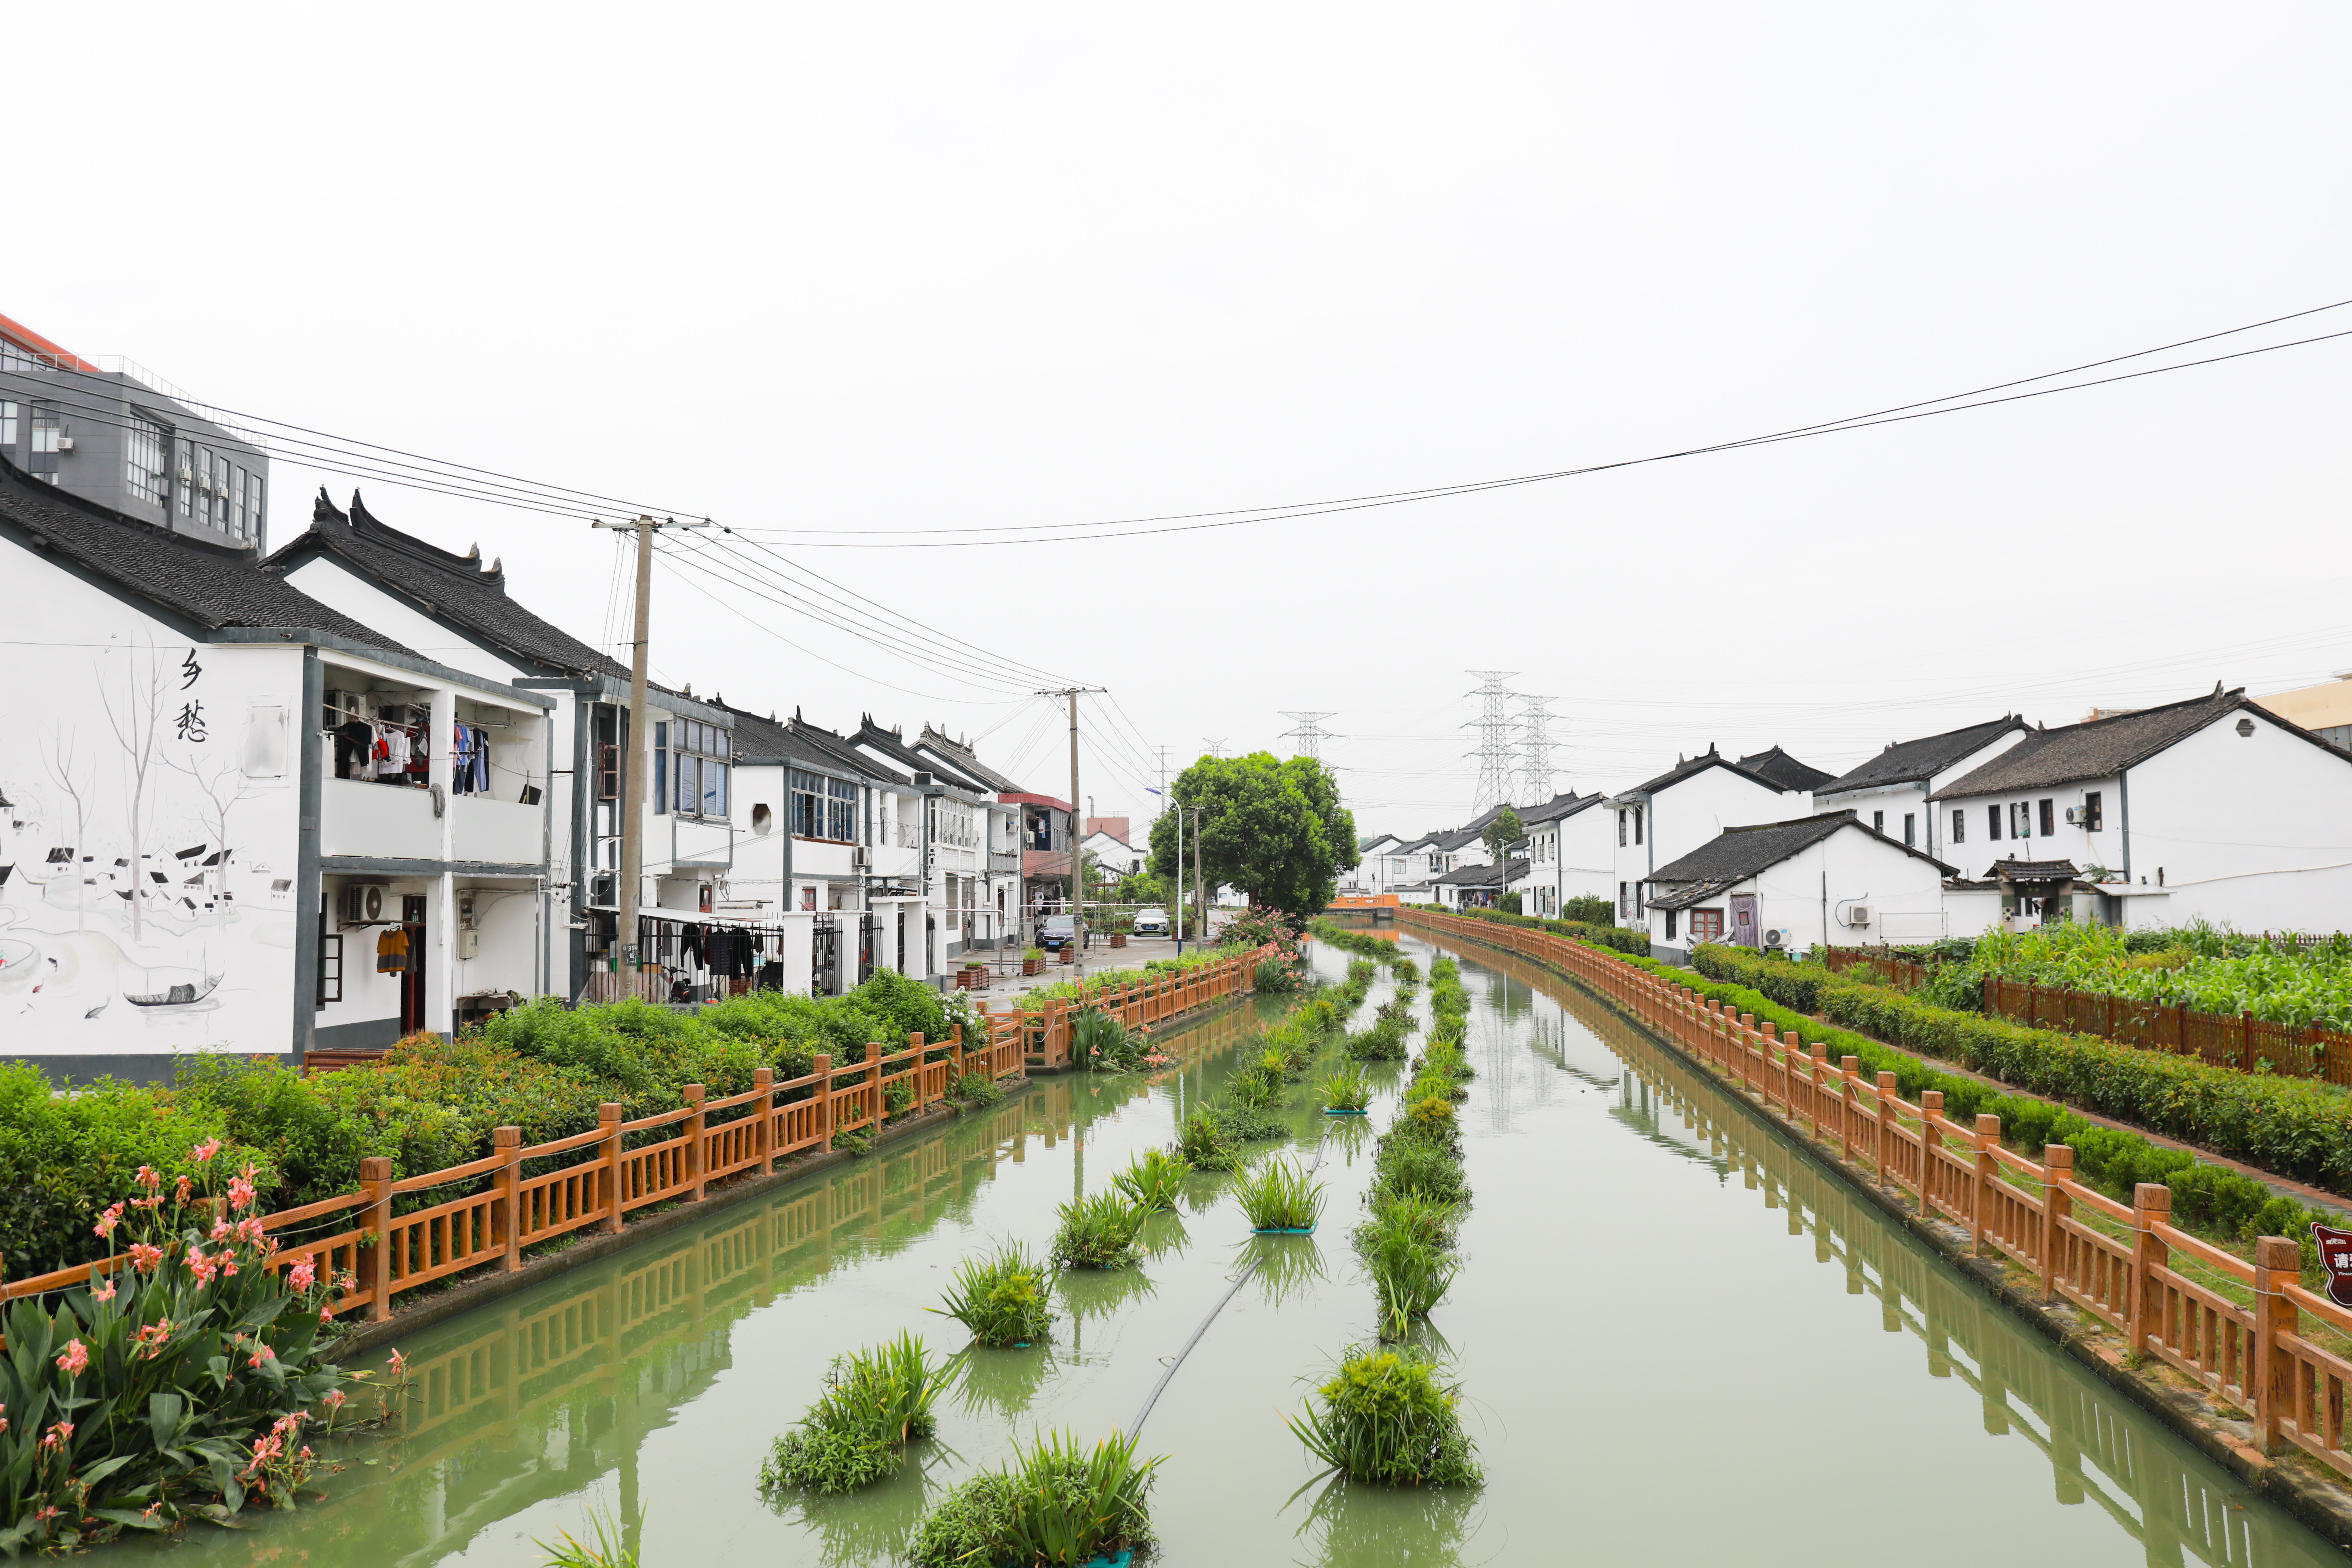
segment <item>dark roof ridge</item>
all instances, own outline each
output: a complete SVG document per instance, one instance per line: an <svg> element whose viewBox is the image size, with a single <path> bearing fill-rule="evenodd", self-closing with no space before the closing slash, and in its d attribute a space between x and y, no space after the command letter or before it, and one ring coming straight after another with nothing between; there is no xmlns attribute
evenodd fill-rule
<svg viewBox="0 0 2352 1568"><path fill-rule="evenodd" d="M360 535L425 563L487 584L504 595L502 565L487 568L481 565L478 544L463 556L382 521L365 508L360 490L354 488L346 524ZM320 499L326 500L322 485Z"/></svg>

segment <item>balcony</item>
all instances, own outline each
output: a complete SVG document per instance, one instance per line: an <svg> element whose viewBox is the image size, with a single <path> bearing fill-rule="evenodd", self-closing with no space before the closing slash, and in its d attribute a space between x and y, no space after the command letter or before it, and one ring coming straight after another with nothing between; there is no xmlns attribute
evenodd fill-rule
<svg viewBox="0 0 2352 1568"><path fill-rule="evenodd" d="M990 850L987 857L988 870L993 873L1016 873L1021 870L1023 862L1022 853L1018 851Z"/></svg>
<svg viewBox="0 0 2352 1568"><path fill-rule="evenodd" d="M536 865L542 859L544 819L542 807L463 795L451 801L452 859Z"/></svg>
<svg viewBox="0 0 2352 1568"><path fill-rule="evenodd" d="M325 856L438 860L443 858L440 823L434 815L428 790L331 778L324 780L320 804L320 853Z"/></svg>

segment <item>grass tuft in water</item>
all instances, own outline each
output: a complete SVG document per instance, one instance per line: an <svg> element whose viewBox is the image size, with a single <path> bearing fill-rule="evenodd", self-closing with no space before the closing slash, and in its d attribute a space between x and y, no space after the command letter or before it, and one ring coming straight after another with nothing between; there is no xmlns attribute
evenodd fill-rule
<svg viewBox="0 0 2352 1568"><path fill-rule="evenodd" d="M1313 1180L1305 1165L1286 1160L1272 1160L1235 1184L1235 1190L1255 1230L1305 1230L1315 1226L1324 1205L1324 1184Z"/></svg>
<svg viewBox="0 0 2352 1568"><path fill-rule="evenodd" d="M1297 1415L1284 1418L1313 1455L1352 1480L1371 1484L1472 1488L1484 1480L1472 1441L1462 1429L1458 1416L1459 1385L1441 1383L1435 1360L1419 1349L1351 1348L1316 1393L1321 1407L1311 1403Z"/></svg>
<svg viewBox="0 0 2352 1568"><path fill-rule="evenodd" d="M1325 1110L1336 1111L1361 1111L1369 1106L1371 1090L1361 1069L1351 1066L1344 1066L1328 1074L1321 1081L1318 1089Z"/></svg>
<svg viewBox="0 0 2352 1568"><path fill-rule="evenodd" d="M1203 1106L1190 1112L1177 1129L1176 1154L1197 1171L1226 1171L1234 1168L1238 1159L1231 1138L1225 1131L1218 1117Z"/></svg>
<svg viewBox="0 0 2352 1568"><path fill-rule="evenodd" d="M953 1568L971 1564L1074 1564L1150 1543L1147 1494L1160 1459L1137 1460L1134 1438L1113 1436L1087 1450L1073 1438L1056 1433L1016 1451L1013 1460L1002 1469L984 1471L950 1491L919 1525L908 1559L919 1568Z"/></svg>
<svg viewBox="0 0 2352 1568"><path fill-rule="evenodd" d="M593 1542L582 1542L566 1531L557 1543L535 1540L532 1543L544 1552L547 1568L637 1568L640 1554L626 1542L632 1533L642 1541L645 1509L641 1506L627 1524L598 1505L591 1509L589 1522Z"/></svg>
<svg viewBox="0 0 2352 1568"><path fill-rule="evenodd" d="M836 1359L826 1375L824 1392L793 1430L776 1439L759 1476L763 1489L794 1488L827 1494L851 1491L885 1479L898 1469L904 1446L936 1430L931 1404L950 1380L947 1367L932 1361L919 1337L903 1332L887 1345Z"/></svg>
<svg viewBox="0 0 2352 1568"><path fill-rule="evenodd" d="M1118 1268L1135 1262L1137 1237L1148 1212L1118 1192L1106 1191L1062 1204L1058 1209L1059 1226L1049 1252L1055 1261L1067 1268Z"/></svg>
<svg viewBox="0 0 2352 1568"><path fill-rule="evenodd" d="M981 1344L999 1347L1044 1340L1051 1320L1047 1305L1053 1271L1017 1243L1008 1243L989 1258L965 1258L958 1266L940 1307L929 1310L960 1321Z"/></svg>
<svg viewBox="0 0 2352 1568"><path fill-rule="evenodd" d="M1113 1186L1140 1209L1152 1212L1172 1210L1185 1181L1192 1173L1192 1165L1181 1155L1155 1149L1139 1155L1127 1169L1114 1177Z"/></svg>

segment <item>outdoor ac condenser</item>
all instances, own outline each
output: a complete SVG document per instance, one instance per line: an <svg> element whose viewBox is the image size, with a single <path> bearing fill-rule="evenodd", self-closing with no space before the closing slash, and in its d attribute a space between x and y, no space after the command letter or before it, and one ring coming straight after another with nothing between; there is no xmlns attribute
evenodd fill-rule
<svg viewBox="0 0 2352 1568"><path fill-rule="evenodd" d="M389 918L384 911L389 900L388 884L378 882L351 882L341 885L339 897L339 921L341 925L348 927L384 922Z"/></svg>
<svg viewBox="0 0 2352 1568"><path fill-rule="evenodd" d="M1873 917L1870 907L1863 904L1854 904L1848 908L1845 917L1846 922L1850 927L1858 928L1865 927L1870 924Z"/></svg>

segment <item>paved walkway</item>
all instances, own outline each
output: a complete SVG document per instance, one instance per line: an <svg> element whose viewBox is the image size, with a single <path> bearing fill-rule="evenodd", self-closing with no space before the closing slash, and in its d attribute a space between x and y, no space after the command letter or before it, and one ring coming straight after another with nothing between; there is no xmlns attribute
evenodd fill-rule
<svg viewBox="0 0 2352 1568"><path fill-rule="evenodd" d="M1036 976L1020 975L1020 948L1008 948L1004 959L992 959L988 985L970 992L975 1001L985 1001L992 1008L1003 1007L1022 994L1076 977L1079 970L1090 974L1108 969L1139 968L1153 959L1175 957L1178 946L1173 940L1131 937L1124 948L1111 949L1107 937L1097 937L1077 962L1062 965L1050 952ZM1201 943L1188 941L1183 946L1186 952L1197 951Z"/></svg>

